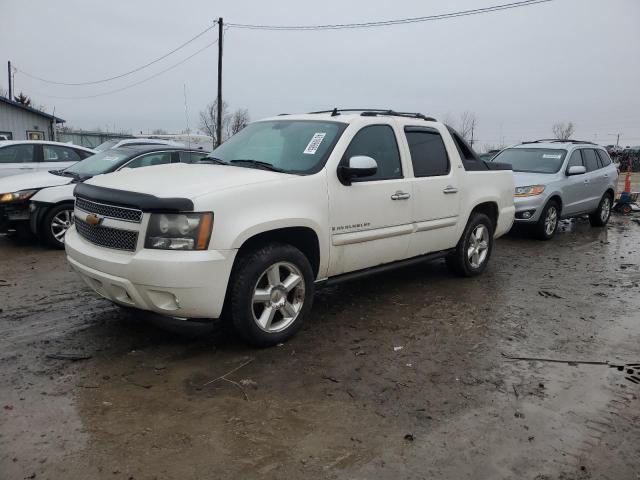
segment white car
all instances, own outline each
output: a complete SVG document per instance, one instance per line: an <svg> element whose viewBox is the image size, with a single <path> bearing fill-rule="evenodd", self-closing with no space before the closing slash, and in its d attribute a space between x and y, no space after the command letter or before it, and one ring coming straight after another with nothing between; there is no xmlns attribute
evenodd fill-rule
<svg viewBox="0 0 640 480"><path fill-rule="evenodd" d="M122 169L128 169L182 162L190 163L206 156L207 152L190 150L186 148L146 144L121 147L98 153L65 169L39 172L8 177L0 179L0 232L11 230L33 233L45 243L54 248L63 248L65 235L73 219L73 192L76 184L97 175L101 175Z"/></svg>
<svg viewBox="0 0 640 480"><path fill-rule="evenodd" d="M180 318L220 318L225 309L238 332L251 344L265 346L280 343L297 332L311 307L316 283L342 280L422 261L445 257L453 272L468 277L482 273L489 262L495 239L508 231L514 222L513 175L509 167L481 162L461 138L443 124L418 114L399 114L389 111L359 111L355 113L337 110L312 114L280 116L252 123L216 149L199 164L166 165L144 171L123 171L91 179L76 186L75 223L68 231L65 244L68 262L94 291L117 304Z"/></svg>
<svg viewBox="0 0 640 480"><path fill-rule="evenodd" d="M68 167L81 160L96 153L94 150L70 144L46 141L24 141L0 140L0 178L8 176L38 171L45 171L56 168L60 169Z"/></svg>
<svg viewBox="0 0 640 480"><path fill-rule="evenodd" d="M184 143L171 140L158 139L152 138L130 138L126 139L118 139L108 140L95 147L95 151L97 152L129 145L164 145L178 147L185 147Z"/></svg>

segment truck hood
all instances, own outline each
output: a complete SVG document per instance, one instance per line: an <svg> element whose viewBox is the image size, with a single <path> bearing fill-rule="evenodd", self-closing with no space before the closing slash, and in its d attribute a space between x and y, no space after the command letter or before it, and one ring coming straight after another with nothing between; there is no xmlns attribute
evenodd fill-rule
<svg viewBox="0 0 640 480"><path fill-rule="evenodd" d="M36 189L69 184L73 181L72 177L61 176L52 174L47 171L42 171L38 172L35 172L11 176L0 179L0 193L14 192L23 190Z"/></svg>
<svg viewBox="0 0 640 480"><path fill-rule="evenodd" d="M113 189L148 194L164 198L177 197L193 199L205 194L225 189L282 179L293 175L250 168L210 164L187 164L178 163L174 164L123 170L108 174L97 176L85 182L86 184Z"/></svg>
<svg viewBox="0 0 640 480"><path fill-rule="evenodd" d="M523 172L513 172L514 180L515 187L518 187L534 185L545 185L555 180L556 174L546 174Z"/></svg>

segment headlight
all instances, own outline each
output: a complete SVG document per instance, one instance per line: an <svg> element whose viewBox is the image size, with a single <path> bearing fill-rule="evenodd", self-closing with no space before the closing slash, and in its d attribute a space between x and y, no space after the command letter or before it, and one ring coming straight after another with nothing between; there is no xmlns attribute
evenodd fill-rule
<svg viewBox="0 0 640 480"><path fill-rule="evenodd" d="M162 214L152 214L149 220L145 241L145 248L154 249L181 250L207 250L211 234L213 222L213 213L208 212L206 213Z"/></svg>
<svg viewBox="0 0 640 480"><path fill-rule="evenodd" d="M38 191L34 189L32 190L23 190L15 192L4 193L0 194L0 203L7 203L11 202L28 200L32 196Z"/></svg>
<svg viewBox="0 0 640 480"><path fill-rule="evenodd" d="M545 185L533 185L529 186L515 187L514 197L522 197L535 196L543 193L545 189Z"/></svg>

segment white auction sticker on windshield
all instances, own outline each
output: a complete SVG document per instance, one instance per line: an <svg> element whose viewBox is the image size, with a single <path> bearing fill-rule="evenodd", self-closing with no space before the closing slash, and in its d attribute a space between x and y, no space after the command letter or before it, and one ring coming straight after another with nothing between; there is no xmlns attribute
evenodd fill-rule
<svg viewBox="0 0 640 480"><path fill-rule="evenodd" d="M115 162L121 159L117 156L104 156L103 159L104 161L111 162Z"/></svg>
<svg viewBox="0 0 640 480"><path fill-rule="evenodd" d="M563 156L560 154L543 154L543 158L548 159L559 159Z"/></svg>
<svg viewBox="0 0 640 480"><path fill-rule="evenodd" d="M326 133L315 133L309 142L305 149L303 153L306 154L315 154L326 135Z"/></svg>

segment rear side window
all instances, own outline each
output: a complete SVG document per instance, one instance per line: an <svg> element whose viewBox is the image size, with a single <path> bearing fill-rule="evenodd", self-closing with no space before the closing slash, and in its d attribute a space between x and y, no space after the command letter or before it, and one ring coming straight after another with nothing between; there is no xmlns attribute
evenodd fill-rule
<svg viewBox="0 0 640 480"><path fill-rule="evenodd" d="M611 160L607 152L603 150L596 150L600 158L601 162L603 166L607 166L611 164Z"/></svg>
<svg viewBox="0 0 640 480"><path fill-rule="evenodd" d="M438 132L434 130L419 129L407 128L405 133L409 146L414 173L414 177L440 176L448 174L450 169L449 158L442 138Z"/></svg>
<svg viewBox="0 0 640 480"><path fill-rule="evenodd" d="M7 163L22 163L33 162L35 161L34 154L34 144L20 144L18 145L10 145L0 149L0 164Z"/></svg>
<svg viewBox="0 0 640 480"><path fill-rule="evenodd" d="M152 166L167 164L171 162L171 152L159 152L155 153L150 153L139 157L126 164L124 168L136 168Z"/></svg>
<svg viewBox="0 0 640 480"><path fill-rule="evenodd" d="M360 179L354 179L354 181L365 181L382 180L402 178L402 171L399 151L395 135L393 129L387 125L371 125L363 128L355 135L345 153L343 160L345 161L354 156L368 156L374 159L378 166L376 174L371 176Z"/></svg>
<svg viewBox="0 0 640 480"><path fill-rule="evenodd" d="M598 159L594 150L592 149L582 149L583 158L584 164L588 172L596 170L599 168L599 164Z"/></svg>
<svg viewBox="0 0 640 480"><path fill-rule="evenodd" d="M54 145L43 145L43 153L45 162L76 162L81 160L80 156L74 149L66 147L62 147Z"/></svg>

